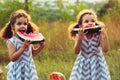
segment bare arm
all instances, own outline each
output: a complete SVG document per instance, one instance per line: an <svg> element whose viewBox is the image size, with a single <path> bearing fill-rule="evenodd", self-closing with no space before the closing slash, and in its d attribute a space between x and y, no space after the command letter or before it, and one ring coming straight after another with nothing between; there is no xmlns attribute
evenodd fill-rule
<svg viewBox="0 0 120 80"><path fill-rule="evenodd" d="M82 40L84 36L85 35L83 30L79 30L78 35L78 37L76 37L75 42L74 48L75 54L78 54L80 51L82 43Z"/></svg>
<svg viewBox="0 0 120 80"><path fill-rule="evenodd" d="M35 56L44 48L45 42L42 42L42 44L41 42L37 48L34 48L34 45L32 48L32 52L33 56Z"/></svg>
<svg viewBox="0 0 120 80"><path fill-rule="evenodd" d="M103 27L100 34L100 46L101 46L103 51L106 52L108 51L109 47L108 40L107 33L105 29L105 27Z"/></svg>
<svg viewBox="0 0 120 80"><path fill-rule="evenodd" d="M7 45L9 56L11 61L15 61L19 59L19 57L23 54L24 50L28 47L30 43L26 41L24 41L21 47L19 48L21 49L16 50L16 48L9 40ZM26 44L27 42L27 46Z"/></svg>

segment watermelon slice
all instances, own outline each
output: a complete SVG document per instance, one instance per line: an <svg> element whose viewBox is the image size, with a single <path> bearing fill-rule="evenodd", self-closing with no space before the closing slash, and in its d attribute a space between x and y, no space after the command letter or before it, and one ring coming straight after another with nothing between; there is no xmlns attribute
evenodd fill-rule
<svg viewBox="0 0 120 80"><path fill-rule="evenodd" d="M23 41L26 40L28 40L32 43L30 44L35 44L40 43L45 41L43 40L45 40L43 35L40 33L30 33L28 34L24 32L25 33L21 32L17 32L18 38Z"/></svg>
<svg viewBox="0 0 120 80"><path fill-rule="evenodd" d="M83 29L84 29L84 33L87 32L88 34L93 33L100 32L98 31L102 28L98 26L90 27L92 26L85 26ZM72 31L72 33L76 34L77 32L78 34L78 30L81 29L82 30L82 28L74 28Z"/></svg>
<svg viewBox="0 0 120 80"><path fill-rule="evenodd" d="M49 77L49 80L66 80L65 76L61 73L59 72L52 72Z"/></svg>

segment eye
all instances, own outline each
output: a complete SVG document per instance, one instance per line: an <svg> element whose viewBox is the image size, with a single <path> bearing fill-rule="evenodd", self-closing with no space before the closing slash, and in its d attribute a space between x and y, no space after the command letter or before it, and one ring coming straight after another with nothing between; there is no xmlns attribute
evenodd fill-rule
<svg viewBox="0 0 120 80"><path fill-rule="evenodd" d="M85 19L84 23L88 23L90 21L86 20Z"/></svg>
<svg viewBox="0 0 120 80"><path fill-rule="evenodd" d="M26 27L27 23L25 22L26 23L19 22L18 21L17 25L25 25Z"/></svg>
<svg viewBox="0 0 120 80"><path fill-rule="evenodd" d="M21 25L23 23L19 22L18 21L17 25Z"/></svg>
<svg viewBox="0 0 120 80"><path fill-rule="evenodd" d="M92 20L92 22L95 22L95 20Z"/></svg>
<svg viewBox="0 0 120 80"><path fill-rule="evenodd" d="M27 23L24 23L24 25L27 25Z"/></svg>

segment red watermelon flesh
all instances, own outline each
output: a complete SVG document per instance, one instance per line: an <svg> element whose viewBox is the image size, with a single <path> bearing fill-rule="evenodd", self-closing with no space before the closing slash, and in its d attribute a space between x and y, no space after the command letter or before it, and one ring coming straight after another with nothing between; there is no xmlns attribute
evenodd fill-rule
<svg viewBox="0 0 120 80"><path fill-rule="evenodd" d="M28 34L24 32L19 31L21 32L17 32L18 37L23 41L26 40L32 41L30 42L33 44L39 43L44 41L44 36L40 33L30 33Z"/></svg>
<svg viewBox="0 0 120 80"><path fill-rule="evenodd" d="M62 73L58 72L52 72L49 77L50 79L51 80L66 80L65 77Z"/></svg>
<svg viewBox="0 0 120 80"><path fill-rule="evenodd" d="M100 26L85 26L82 28L86 30L87 29L99 28L98 27Z"/></svg>
<svg viewBox="0 0 120 80"><path fill-rule="evenodd" d="M92 28L94 27L92 26L84 26L83 28L85 29Z"/></svg>

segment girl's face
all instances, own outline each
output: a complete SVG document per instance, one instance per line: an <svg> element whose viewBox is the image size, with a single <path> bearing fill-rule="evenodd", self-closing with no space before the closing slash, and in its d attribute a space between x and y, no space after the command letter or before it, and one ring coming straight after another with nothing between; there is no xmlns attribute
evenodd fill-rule
<svg viewBox="0 0 120 80"><path fill-rule="evenodd" d="M27 30L27 22L28 24L27 19L28 18L22 17L18 18L17 17L15 24L14 23L14 28L15 32L19 32L18 31L23 33L24 32L28 31Z"/></svg>
<svg viewBox="0 0 120 80"><path fill-rule="evenodd" d="M86 14L83 16L82 23L82 27L89 26L95 26L96 22L95 24L96 19L95 21L95 16L91 14Z"/></svg>

